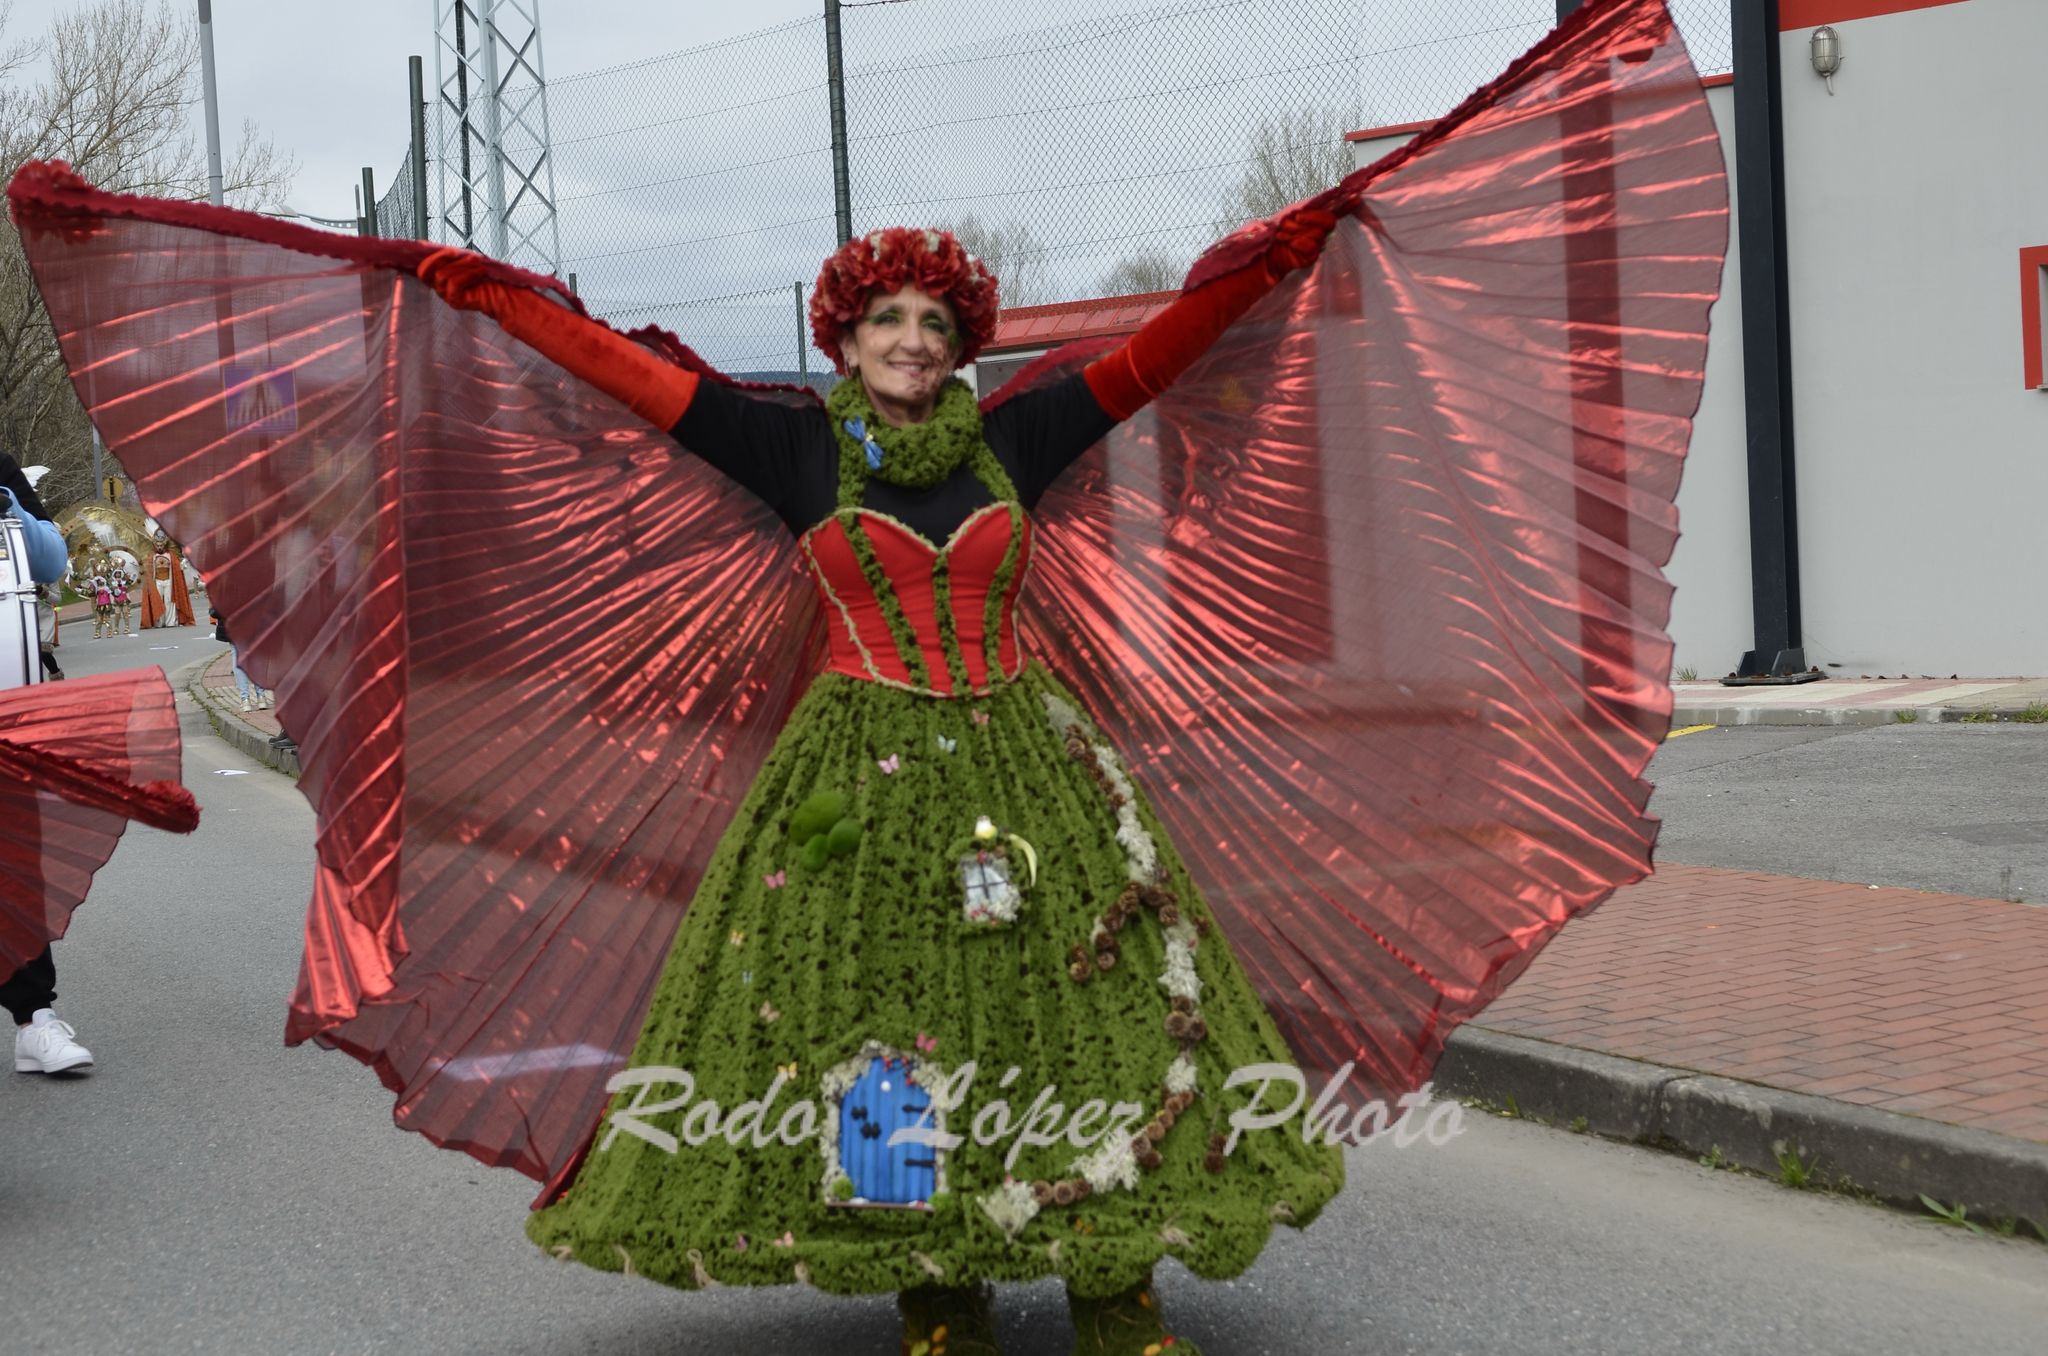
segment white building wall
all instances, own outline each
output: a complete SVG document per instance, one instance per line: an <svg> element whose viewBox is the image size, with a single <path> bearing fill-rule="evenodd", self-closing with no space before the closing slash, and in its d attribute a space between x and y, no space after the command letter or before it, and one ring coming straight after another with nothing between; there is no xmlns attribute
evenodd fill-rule
<svg viewBox="0 0 2048 1356"><path fill-rule="evenodd" d="M1740 267L1735 246L1734 123L1732 86L1723 85L1707 90L1729 172L1730 238L1720 297L1710 314L1706 378L1678 500L1681 536L1666 572L1675 587L1669 631L1674 639L1674 670L1709 677L1732 671L1754 642L1749 545L1747 452L1745 432Z"/></svg>
<svg viewBox="0 0 2048 1356"><path fill-rule="evenodd" d="M1966 0L1837 23L1844 59L1832 96L1810 69L1808 28L1781 35L1795 447L1805 654L1835 674L2048 675L2048 609L2032 604L2033 585L2048 579L2048 394L2023 387L2019 250L2048 244L2048 174L2040 170L2039 142L2048 130L2048 0ZM1730 670L1752 644L1739 261L1731 250L1712 324L1706 386L1679 503L1684 534L1667 571L1677 588L1671 625L1677 668L1710 677ZM1733 201L1733 88L1708 90L1730 168ZM1358 165L1369 164L1407 139L1399 136L1353 143Z"/></svg>
<svg viewBox="0 0 2048 1356"><path fill-rule="evenodd" d="M2048 244L2048 182L2040 152L2048 124L2048 4L2038 0L1966 0L1837 24L1844 61L1832 98L1810 68L1807 30L1782 35L1794 397L1805 643L1808 660L1847 673L1986 676L2048 673L2048 613L2033 598L2048 569L2048 393L2023 389L2018 256L2021 247Z"/></svg>

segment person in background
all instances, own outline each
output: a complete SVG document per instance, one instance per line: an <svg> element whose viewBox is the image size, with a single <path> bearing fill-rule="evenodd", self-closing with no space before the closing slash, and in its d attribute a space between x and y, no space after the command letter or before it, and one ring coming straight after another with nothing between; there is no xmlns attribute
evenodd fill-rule
<svg viewBox="0 0 2048 1356"><path fill-rule="evenodd" d="M96 575L91 582L95 622L94 638L107 638L114 634L113 592L108 575Z"/></svg>
<svg viewBox="0 0 2048 1356"><path fill-rule="evenodd" d="M75 1028L55 1016L55 969L51 950L48 946L0 984L0 1007L5 1007L16 1021L15 1062L16 1072L45 1073L80 1072L93 1067L92 1053L76 1041ZM15 459L0 451L0 489L5 495L4 511L22 523L32 579L38 584L54 584L63 577L68 562L63 538Z"/></svg>
<svg viewBox="0 0 2048 1356"><path fill-rule="evenodd" d="M227 617L216 608L209 607L209 615L214 627L214 638L229 645L232 670L243 712L270 708L273 700L272 695L252 682L240 664L238 653L230 636Z"/></svg>
<svg viewBox="0 0 2048 1356"><path fill-rule="evenodd" d="M38 632L41 666L46 679L62 679L64 675L54 653L58 640L58 620L56 606L61 596L57 584L45 584L39 587L37 596Z"/></svg>

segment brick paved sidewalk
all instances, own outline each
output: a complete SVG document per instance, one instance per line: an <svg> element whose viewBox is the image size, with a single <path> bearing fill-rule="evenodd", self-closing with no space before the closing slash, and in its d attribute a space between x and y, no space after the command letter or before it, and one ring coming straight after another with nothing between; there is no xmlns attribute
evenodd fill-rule
<svg viewBox="0 0 2048 1356"><path fill-rule="evenodd" d="M2038 1141L2048 1141L2048 908L1967 897L1669 864L1568 927L1475 1023L1481 1027Z"/></svg>
<svg viewBox="0 0 2048 1356"><path fill-rule="evenodd" d="M232 713L235 718L262 732L267 737L281 733L282 729L276 718L274 709L243 712L239 710L240 700L231 665L232 652L223 652L209 664L201 679L204 686L218 699L222 709Z"/></svg>

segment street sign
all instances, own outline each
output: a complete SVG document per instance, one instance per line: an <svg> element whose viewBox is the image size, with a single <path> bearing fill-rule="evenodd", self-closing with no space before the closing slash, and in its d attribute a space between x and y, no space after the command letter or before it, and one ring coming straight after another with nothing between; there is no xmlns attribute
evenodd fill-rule
<svg viewBox="0 0 2048 1356"><path fill-rule="evenodd" d="M230 431L244 430L273 435L290 433L296 430L296 403L294 374L291 369L260 369L253 364L227 363L222 365L226 423Z"/></svg>

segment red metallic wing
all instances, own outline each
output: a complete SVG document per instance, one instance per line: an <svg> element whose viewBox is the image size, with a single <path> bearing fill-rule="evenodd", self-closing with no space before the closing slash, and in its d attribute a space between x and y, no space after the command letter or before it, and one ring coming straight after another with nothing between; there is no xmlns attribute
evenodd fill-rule
<svg viewBox="0 0 2048 1356"><path fill-rule="evenodd" d="M286 1036L335 1046L370 1064L397 1095L396 1122L485 1160L547 1180L568 1164L602 1109L605 1081L628 1057L677 923L708 857L809 672L812 603L796 572L794 547L759 501L478 315L451 310L411 274L427 245L337 237L238 212L95 193L59 167L29 165L10 189L14 211L79 392L149 508L202 564L251 674L277 692L280 720L296 736L317 826L317 861L303 969ZM504 270L507 281L545 289L551 281Z"/></svg>
<svg viewBox="0 0 2048 1356"><path fill-rule="evenodd" d="M197 827L198 810L190 794L180 784L180 731L173 695L162 671L153 667L0 691L0 978L5 978L66 931L73 910L84 900L94 874L108 861L130 819L181 833Z"/></svg>
<svg viewBox="0 0 2048 1356"><path fill-rule="evenodd" d="M1699 81L1661 4L1597 2L1416 142L1319 198L1346 213L1316 269L1283 282L1155 405L1081 462L1042 504L1039 564L1025 597L1030 644L1075 686L1146 784L1227 932L1305 1065L1351 1070L1360 1091L1390 1097L1425 1082L1451 1030L1500 992L1567 920L1648 871L1656 827L1642 774L1670 719L1667 561L1676 539L1675 495L1703 380L1708 317L1719 288L1727 228L1722 153ZM1270 222L1227 239L1194 268L1191 287L1260 255Z"/></svg>

